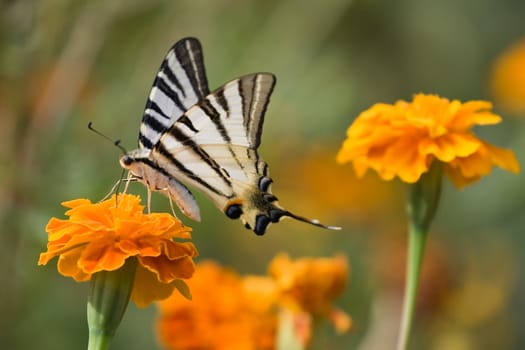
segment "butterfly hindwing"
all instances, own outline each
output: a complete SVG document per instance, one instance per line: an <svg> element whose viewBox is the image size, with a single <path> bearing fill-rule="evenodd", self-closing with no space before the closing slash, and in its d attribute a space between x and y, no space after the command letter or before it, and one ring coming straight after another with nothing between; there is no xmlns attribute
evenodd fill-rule
<svg viewBox="0 0 525 350"><path fill-rule="evenodd" d="M226 84L191 108L164 133L154 148L152 155L161 165L166 167L166 171L181 181L199 188L205 193L221 208L230 199L236 196L238 191L252 186L257 180L257 169L254 164L259 160L256 149L260 142L260 137L265 110L275 83L275 77L270 74L259 73L242 77Z"/></svg>

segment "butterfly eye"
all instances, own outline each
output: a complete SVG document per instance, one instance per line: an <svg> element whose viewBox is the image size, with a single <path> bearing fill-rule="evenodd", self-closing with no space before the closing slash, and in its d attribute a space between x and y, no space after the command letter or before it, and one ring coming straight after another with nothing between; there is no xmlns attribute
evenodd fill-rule
<svg viewBox="0 0 525 350"><path fill-rule="evenodd" d="M258 185L260 190L264 192L267 192L269 188L269 187L273 181L271 178L264 176L259 179L259 183Z"/></svg>
<svg viewBox="0 0 525 350"><path fill-rule="evenodd" d="M254 231L257 235L263 235L268 225L271 221L269 217L265 215L259 214L261 215L257 215L256 220Z"/></svg>
<svg viewBox="0 0 525 350"><path fill-rule="evenodd" d="M229 218L233 219L237 219L244 213L240 204L231 204L226 208L225 213Z"/></svg>
<svg viewBox="0 0 525 350"><path fill-rule="evenodd" d="M127 166L129 167L134 161L134 159L128 155L125 155L120 158L120 162L122 166Z"/></svg>

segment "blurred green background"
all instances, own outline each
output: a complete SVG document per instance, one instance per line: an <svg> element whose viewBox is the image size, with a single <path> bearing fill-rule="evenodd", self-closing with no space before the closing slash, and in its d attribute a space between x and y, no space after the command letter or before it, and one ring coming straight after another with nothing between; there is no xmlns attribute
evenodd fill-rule
<svg viewBox="0 0 525 350"><path fill-rule="evenodd" d="M335 155L352 120L372 103L411 99L413 92L436 93L452 99L490 99L490 73L496 57L524 34L525 2L518 0L432 0L230 1L123 1L21 0L0 2L0 141L1 168L0 217L0 349L81 349L87 346L85 305L89 284L78 284L57 274L54 262L43 268L36 265L39 253L45 250L47 239L44 227L51 216L64 217L60 202L78 197L100 200L120 176L119 150L87 129L88 121L130 149L134 148L143 107L158 66L171 45L184 36L197 36L201 41L211 90L240 75L260 71L273 72L278 80L267 114L260 153L269 164L275 182L273 189L286 209L344 228L341 232L328 232L289 220L271 227L262 238L229 220L197 192L202 212L202 224L183 220L194 229L193 239L203 259L212 258L243 273L263 274L274 254L283 250L293 256L330 256L340 251L348 255L352 268L349 287L337 305L352 315L355 323L352 333L336 337L330 325L324 325L315 337L312 349L394 349L403 285L405 233L404 188L399 182L383 183L373 174L358 182L349 166L335 165ZM414 333L412 349L525 349L525 306L524 239L525 176L497 171L461 192L446 183L439 212L430 236ZM153 327L155 306L140 310L131 305L114 341L113 349L157 349ZM494 109L505 118L501 125L476 130L487 142L513 149L524 165L525 127L519 115L510 116L496 104ZM155 210L170 210L166 197L156 194L153 201ZM145 195L143 186L133 185L130 191Z"/></svg>

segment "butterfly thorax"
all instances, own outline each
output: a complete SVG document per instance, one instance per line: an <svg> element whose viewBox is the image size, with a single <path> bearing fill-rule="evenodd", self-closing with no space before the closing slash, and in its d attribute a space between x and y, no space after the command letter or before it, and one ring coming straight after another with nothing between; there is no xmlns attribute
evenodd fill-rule
<svg viewBox="0 0 525 350"><path fill-rule="evenodd" d="M174 178L155 162L151 159L150 155L151 151L147 149L136 149L121 157L120 162L121 166L130 172L133 180L139 181L147 187L149 191L159 191L173 200L185 215L196 221L200 221L200 211L195 199L189 190L181 183Z"/></svg>

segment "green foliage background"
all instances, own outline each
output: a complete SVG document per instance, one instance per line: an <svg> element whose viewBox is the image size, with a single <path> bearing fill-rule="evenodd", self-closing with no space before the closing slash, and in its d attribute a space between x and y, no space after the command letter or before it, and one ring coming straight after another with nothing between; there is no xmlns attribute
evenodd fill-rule
<svg viewBox="0 0 525 350"><path fill-rule="evenodd" d="M404 229L403 186L395 181L388 185L396 193L366 220L360 220L350 208L360 207L351 191L347 193L348 211L330 208L330 201L303 200L315 186L337 191L346 179L298 185L306 175L294 170L294 163L320 150L332 162L352 119L373 103L410 99L413 93L424 92L460 99L490 99L488 84L492 62L503 49L524 35L525 2L517 0L401 0L397 1L359 0L302 1L298 0L138 1L17 0L0 2L0 182L0 347L4 349L83 349L87 344L85 305L88 286L59 276L54 265L36 267L39 252L44 251L47 237L44 228L51 216L64 217L60 201L82 197L100 200L120 176L119 150L86 129L90 120L97 128L118 139L129 149L134 148L143 107L157 68L169 47L183 36L196 36L202 41L209 82L212 89L237 76L259 71L274 72L278 80L266 118L261 155L269 162L275 182L273 189L285 207L345 228L342 232L325 232L290 220L271 227L264 237L257 237L219 212L199 194L203 223L185 222L194 228L194 239L203 259L212 258L243 273L262 273L275 253L286 250L291 256L328 256L340 251L348 254L352 267L350 286L337 305L351 314L356 324L353 333L337 337L327 324L318 332L312 349L391 349L397 326L402 286L384 288L376 268L378 244L388 253L398 248L392 241L405 242ZM525 196L524 175L515 176L498 170L461 193L448 184L429 241L441 247L440 273L425 283L439 295L424 302L417 315L413 349L525 349L525 284L523 238ZM113 345L113 349L155 349L154 306L141 310L130 306ZM508 116L495 105L495 110L504 116L504 124L476 131L489 142L513 149L524 165L525 120ZM154 210L170 210L166 198L154 194ZM391 276L402 274L402 262L392 262ZM132 186L132 192L145 194L143 187ZM332 171L320 164L319 173ZM352 167L345 167L350 179Z"/></svg>

